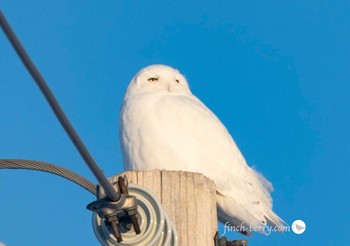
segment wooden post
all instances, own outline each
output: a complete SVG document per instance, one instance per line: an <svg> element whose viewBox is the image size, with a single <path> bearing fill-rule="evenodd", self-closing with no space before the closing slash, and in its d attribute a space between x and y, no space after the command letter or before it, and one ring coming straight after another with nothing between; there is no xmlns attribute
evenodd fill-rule
<svg viewBox="0 0 350 246"><path fill-rule="evenodd" d="M126 175L128 179L129 183L141 185L152 191L162 204L177 230L179 237L179 245L184 246L191 246L195 245L202 246L214 246L214 237L217 229L216 192L216 188L214 182L201 174L189 172L158 170L152 171L128 171L115 176Z"/></svg>

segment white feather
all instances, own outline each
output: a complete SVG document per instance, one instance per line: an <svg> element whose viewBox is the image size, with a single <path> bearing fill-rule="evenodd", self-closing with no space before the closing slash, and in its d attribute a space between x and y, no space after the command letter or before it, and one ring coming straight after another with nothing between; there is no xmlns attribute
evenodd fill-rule
<svg viewBox="0 0 350 246"><path fill-rule="evenodd" d="M170 67L162 65L154 65L142 69L132 80L125 95L120 115L120 139L124 162L124 169L129 170L146 170L161 169L199 172L210 178L215 182L217 189L218 216L224 222L229 222L233 225L239 226L246 225L246 229L251 228L259 230L268 223L272 225L283 226L284 222L272 211L272 200L270 194L273 186L263 176L248 166L236 144L220 120L196 97L192 94L185 78L176 70Z"/></svg>

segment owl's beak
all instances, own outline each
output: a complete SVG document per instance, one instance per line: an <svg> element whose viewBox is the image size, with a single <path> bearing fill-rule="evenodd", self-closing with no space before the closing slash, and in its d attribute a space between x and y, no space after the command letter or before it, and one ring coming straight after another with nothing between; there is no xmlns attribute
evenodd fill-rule
<svg viewBox="0 0 350 246"><path fill-rule="evenodd" d="M171 84L169 82L168 87L169 88L167 88L170 93L171 89Z"/></svg>

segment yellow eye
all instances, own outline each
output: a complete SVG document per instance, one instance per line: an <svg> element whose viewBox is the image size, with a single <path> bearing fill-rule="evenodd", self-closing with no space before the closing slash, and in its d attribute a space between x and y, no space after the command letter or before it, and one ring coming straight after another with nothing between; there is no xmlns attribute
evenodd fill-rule
<svg viewBox="0 0 350 246"><path fill-rule="evenodd" d="M150 82L154 82L158 80L158 78L152 77L147 80Z"/></svg>

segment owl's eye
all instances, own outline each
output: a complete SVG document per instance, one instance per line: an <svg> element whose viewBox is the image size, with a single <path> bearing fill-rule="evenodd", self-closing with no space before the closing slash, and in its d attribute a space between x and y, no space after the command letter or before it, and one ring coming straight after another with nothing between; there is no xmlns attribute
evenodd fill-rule
<svg viewBox="0 0 350 246"><path fill-rule="evenodd" d="M147 80L150 82L154 82L158 80L158 78L154 77L152 77Z"/></svg>
<svg viewBox="0 0 350 246"><path fill-rule="evenodd" d="M176 81L177 83L181 83L180 82L177 78Z"/></svg>

